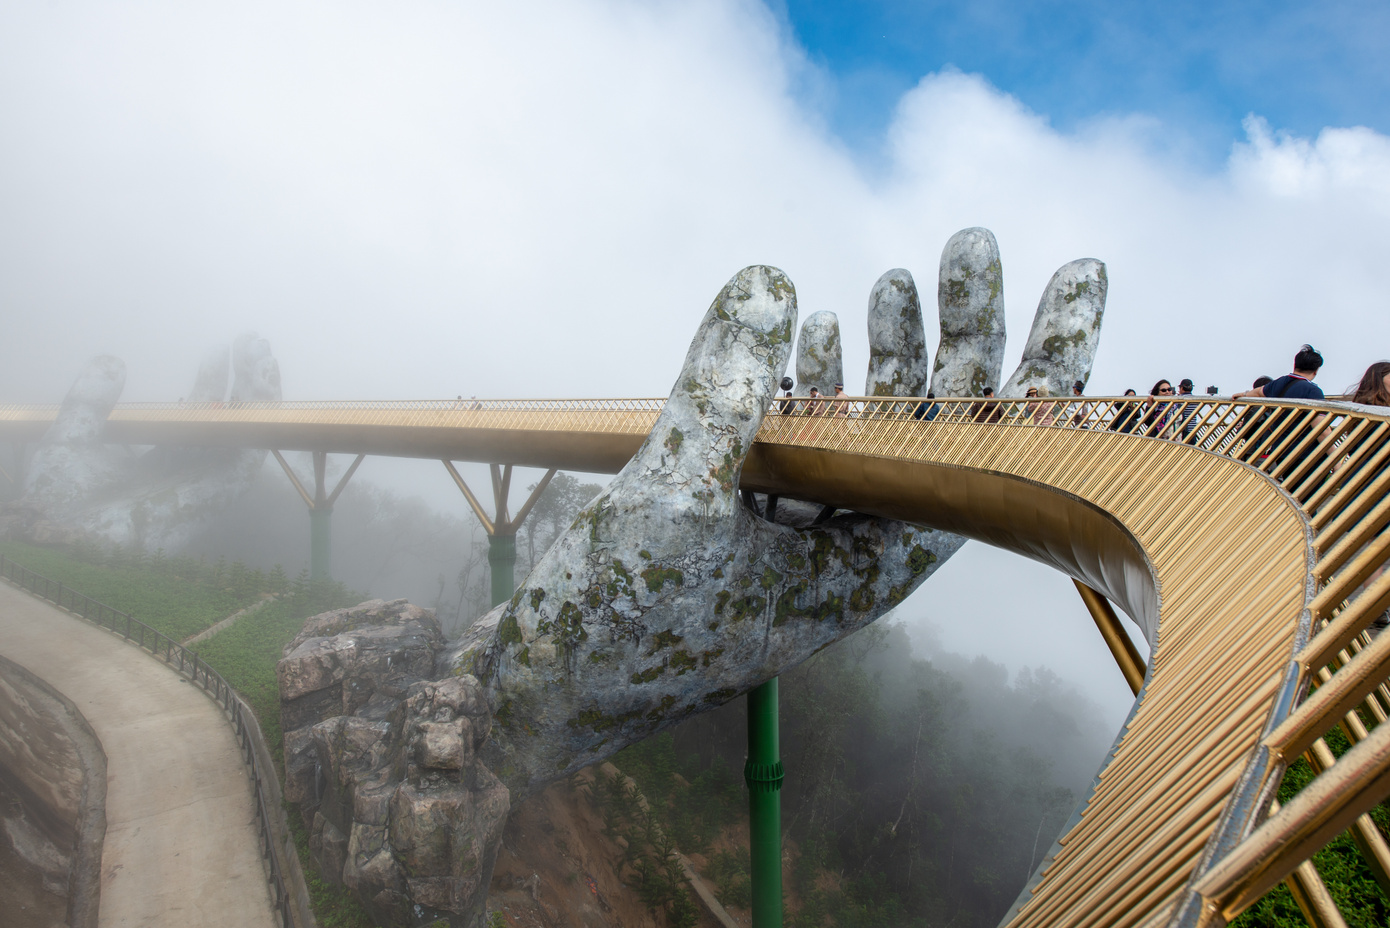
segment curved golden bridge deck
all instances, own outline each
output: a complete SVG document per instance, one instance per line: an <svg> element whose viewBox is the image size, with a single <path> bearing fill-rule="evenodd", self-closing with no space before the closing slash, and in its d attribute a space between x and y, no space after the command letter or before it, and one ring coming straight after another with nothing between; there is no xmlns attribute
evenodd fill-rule
<svg viewBox="0 0 1390 928"><path fill-rule="evenodd" d="M742 487L952 530L1051 564L1119 606L1144 629L1152 655L1133 712L1092 791L1031 883L1008 924L1020 926L1135 926L1223 924L1284 878L1315 925L1342 923L1306 858L1350 827L1374 872L1389 886L1390 850L1364 813L1390 792L1390 693L1382 684L1390 667L1390 634L1371 639L1363 630L1390 605L1390 572L1382 572L1390 545L1390 418L1347 404L1241 403L1205 398L1145 408L1141 401L885 400L827 401L767 417L743 471ZM471 401L117 406L106 425L109 440L140 444L219 445L465 460L613 473L622 467L647 436L661 408L661 400ZM0 407L0 438L33 439L53 420L53 408ZM1321 774L1284 809L1271 808L1285 765L1306 755ZM1338 725L1356 746L1338 760L1320 739Z"/></svg>

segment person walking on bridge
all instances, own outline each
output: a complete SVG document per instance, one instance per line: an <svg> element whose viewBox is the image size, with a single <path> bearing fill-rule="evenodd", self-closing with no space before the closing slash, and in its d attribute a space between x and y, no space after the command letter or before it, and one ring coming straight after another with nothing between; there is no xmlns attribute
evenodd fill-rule
<svg viewBox="0 0 1390 928"><path fill-rule="evenodd" d="M1262 386L1233 394L1233 400L1248 397L1290 399L1320 401L1324 399L1324 393L1313 381L1324 362L1323 356L1308 344L1304 344L1294 356L1293 372ZM1284 445L1286 451L1304 444L1308 435L1315 431L1327 418L1326 413L1319 413L1290 440L1290 429L1284 429L1269 442L1264 452L1268 454ZM1272 416L1276 425L1297 415L1297 410L1281 410ZM1305 447L1294 463L1295 469L1306 459L1313 449ZM1282 459L1284 451L1278 455ZM1263 436L1256 442L1262 442Z"/></svg>

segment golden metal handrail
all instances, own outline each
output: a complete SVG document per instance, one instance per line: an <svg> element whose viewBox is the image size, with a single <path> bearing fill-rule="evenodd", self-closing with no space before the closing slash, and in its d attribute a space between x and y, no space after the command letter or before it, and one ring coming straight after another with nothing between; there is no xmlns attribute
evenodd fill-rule
<svg viewBox="0 0 1390 928"><path fill-rule="evenodd" d="M1370 640L1365 627L1390 605L1390 531L1390 419L1383 410L1346 404L1192 398L935 399L835 398L776 400L742 473L743 486L962 532L1052 564L1119 605L1144 629L1152 655L1133 713L1091 792L1035 877L1009 924L1033 926L1212 924L1234 916L1390 792L1390 725L1385 727L1390 636ZM404 455L616 472L648 436L663 400L454 400L440 401L118 405L107 422L108 437L133 443L214 444ZM1307 749L1319 757L1317 780L1262 824L1285 766ZM56 408L0 406L0 437L29 435L52 418ZM1319 737L1340 723L1358 744L1334 763Z"/></svg>

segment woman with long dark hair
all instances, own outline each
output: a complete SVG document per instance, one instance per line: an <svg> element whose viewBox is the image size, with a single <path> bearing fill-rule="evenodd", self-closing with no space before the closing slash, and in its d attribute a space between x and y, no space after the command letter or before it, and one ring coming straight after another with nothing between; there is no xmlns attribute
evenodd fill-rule
<svg viewBox="0 0 1390 928"><path fill-rule="evenodd" d="M1164 437L1163 432L1169 424L1171 411L1169 403L1158 402L1159 398L1166 397L1171 398L1174 394L1174 390L1170 382L1165 379L1159 379L1151 389L1146 405L1148 409L1143 420L1144 434L1150 437Z"/></svg>
<svg viewBox="0 0 1390 928"><path fill-rule="evenodd" d="M1380 406L1390 406L1390 361L1383 360L1370 364L1357 385L1348 388L1347 393L1351 395L1352 402Z"/></svg>

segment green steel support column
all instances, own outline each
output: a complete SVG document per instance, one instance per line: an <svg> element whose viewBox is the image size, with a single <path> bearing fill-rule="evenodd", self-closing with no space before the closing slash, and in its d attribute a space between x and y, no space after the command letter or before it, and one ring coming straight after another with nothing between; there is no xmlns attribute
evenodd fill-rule
<svg viewBox="0 0 1390 928"><path fill-rule="evenodd" d="M744 774L749 790L752 915L752 928L782 928L782 855L780 825L780 791L784 775L780 759L778 710L778 678L772 678L747 694L748 728L748 756Z"/></svg>
<svg viewBox="0 0 1390 928"><path fill-rule="evenodd" d="M311 542L310 581L327 580L331 578L331 524L332 508L309 508Z"/></svg>
<svg viewBox="0 0 1390 928"><path fill-rule="evenodd" d="M488 561L491 569L491 605L495 606L509 599L515 591L514 568L516 557L515 534L490 534L489 539Z"/></svg>

